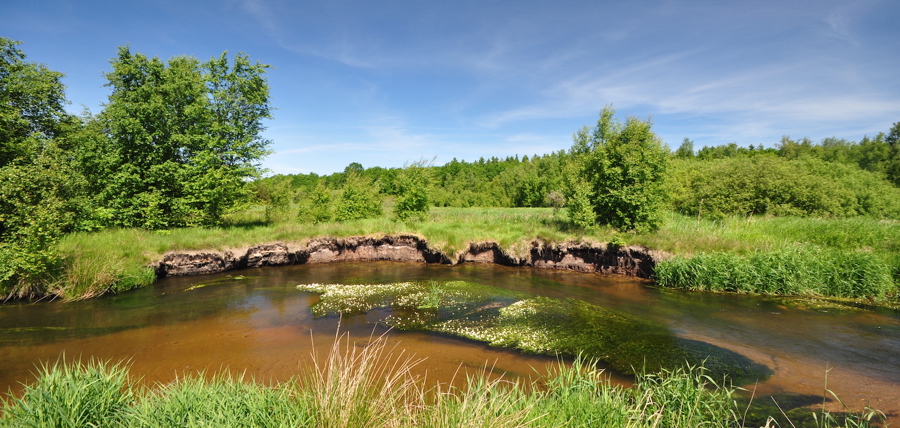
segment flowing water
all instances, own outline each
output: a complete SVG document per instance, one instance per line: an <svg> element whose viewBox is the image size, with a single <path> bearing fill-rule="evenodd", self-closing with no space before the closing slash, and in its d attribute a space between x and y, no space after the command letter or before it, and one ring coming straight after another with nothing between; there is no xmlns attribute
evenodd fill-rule
<svg viewBox="0 0 900 428"><path fill-rule="evenodd" d="M149 383L166 382L197 370L210 373L225 369L266 382L288 379L310 366L312 353L327 354L339 328L361 343L386 332L374 322L388 314L384 309L356 316L313 318L309 308L319 297L296 289L300 283L384 283L421 280L464 280L551 297L572 297L646 318L669 326L674 334L732 350L770 368L775 374L757 385L745 385L759 397L771 395L801 397L811 402L822 402L826 387L856 411L868 405L886 411L894 421L900 413L900 314L888 311L853 310L806 300L660 290L645 281L629 278L491 265L453 266L379 262L297 266L244 270L219 275L167 278L148 288L85 302L0 305L0 390L21 390L20 383L32 380L36 365L65 359L129 360L132 373ZM529 356L465 340L431 333L388 331L388 339L398 352L424 359L416 368L429 379L445 383L486 367L506 376L532 376L557 360L553 358ZM614 376L614 381L628 384L628 376ZM834 399L828 407L840 409Z"/></svg>

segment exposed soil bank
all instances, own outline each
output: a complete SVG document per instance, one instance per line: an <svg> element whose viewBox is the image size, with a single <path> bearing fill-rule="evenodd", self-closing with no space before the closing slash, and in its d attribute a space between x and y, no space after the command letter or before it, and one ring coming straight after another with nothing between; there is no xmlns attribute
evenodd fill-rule
<svg viewBox="0 0 900 428"><path fill-rule="evenodd" d="M246 268L312 263L327 263L353 261L394 261L451 264L464 263L492 263L509 266L521 266L623 275L648 278L652 275L657 261L667 254L637 246L621 247L610 245L596 245L574 244L550 245L535 240L519 255L512 254L493 242L470 243L467 249L454 258L430 247L425 239L414 235L388 235L383 237L319 238L294 244L282 243L263 244L246 248L221 251L187 251L166 253L155 266L158 277L206 274Z"/></svg>

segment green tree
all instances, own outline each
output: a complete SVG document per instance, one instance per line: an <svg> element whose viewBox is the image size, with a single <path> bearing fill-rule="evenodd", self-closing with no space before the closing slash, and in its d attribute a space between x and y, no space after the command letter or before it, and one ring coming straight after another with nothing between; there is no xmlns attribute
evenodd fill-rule
<svg viewBox="0 0 900 428"><path fill-rule="evenodd" d="M77 229L87 210L85 181L72 163L73 150L62 137L66 130L76 130L80 128L78 121L65 113L64 85L60 82L63 74L47 69L44 65L26 62L24 53L16 47L21 43L0 37L0 294L17 297L34 297L46 294L55 269L62 262L54 249L56 241L62 234Z"/></svg>
<svg viewBox="0 0 900 428"><path fill-rule="evenodd" d="M397 178L398 194L397 201L394 210L397 217L401 220L423 220L427 218L430 207L429 192L428 188L430 183L429 170L430 165L423 160L405 166Z"/></svg>
<svg viewBox="0 0 900 428"><path fill-rule="evenodd" d="M889 180L896 186L900 186L900 122L895 122L890 130L884 139L889 148L889 156L886 167L886 173Z"/></svg>
<svg viewBox="0 0 900 428"><path fill-rule="evenodd" d="M884 133L879 133L873 139L866 136L858 143L857 150L856 160L859 167L865 170L883 174L886 172L886 165L890 157L890 147L884 140L885 136Z"/></svg>
<svg viewBox="0 0 900 428"><path fill-rule="evenodd" d="M381 202L377 192L377 187L370 181L356 173L353 173L348 175L343 188L338 198L335 210L335 219L339 221L356 220L376 217L382 215Z"/></svg>
<svg viewBox="0 0 900 428"><path fill-rule="evenodd" d="M300 202L300 208L298 216L301 221L317 224L324 223L332 221L334 217L332 205L331 193L327 188L324 180L320 180Z"/></svg>
<svg viewBox="0 0 900 428"><path fill-rule="evenodd" d="M685 159L689 159L695 156L694 152L694 148L693 141L687 138L684 138L683 142L675 152L674 155L676 158Z"/></svg>
<svg viewBox="0 0 900 428"><path fill-rule="evenodd" d="M580 173L589 187L589 198L597 221L625 230L656 230L660 222L660 213L665 197L662 184L665 174L669 151L657 135L652 132L650 122L631 117L623 124L614 118L615 111L609 106L603 109L595 127L577 134L572 150L573 155L580 158Z"/></svg>
<svg viewBox="0 0 900 428"><path fill-rule="evenodd" d="M113 90L101 117L109 136L110 152L115 159L101 196L103 206L109 210L114 225L158 228L219 223L225 212L234 207L248 196L246 180L260 175L259 160L268 153L269 141L261 137L263 119L270 118L269 89L265 76L267 65L252 62L245 54L237 54L229 64L225 53L202 64L194 57L175 57L166 62L133 52L122 46L112 64L113 70L106 75Z"/></svg>
<svg viewBox="0 0 900 428"><path fill-rule="evenodd" d="M0 168L17 159L34 157L46 141L56 136L59 130L59 123L66 115L63 107L66 103L64 96L65 88L61 81L64 74L47 69L44 65L25 61L26 56L17 46L21 43L0 36Z"/></svg>

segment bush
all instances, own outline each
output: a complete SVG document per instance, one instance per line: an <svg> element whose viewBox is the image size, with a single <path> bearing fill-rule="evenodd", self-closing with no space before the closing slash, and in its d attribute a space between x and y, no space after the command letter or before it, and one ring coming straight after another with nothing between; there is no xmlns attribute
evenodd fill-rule
<svg viewBox="0 0 900 428"><path fill-rule="evenodd" d="M338 221L343 221L363 219L376 217L382 215L381 202L377 193L377 186L357 174L351 174L348 178L337 201L335 212L335 219Z"/></svg>
<svg viewBox="0 0 900 428"><path fill-rule="evenodd" d="M813 158L790 160L772 156L739 157L711 160L677 160L673 162L672 177L666 186L674 209L683 214L713 219L720 219L730 214L747 215L786 215L844 217L859 215L869 215L881 218L897 218L900 213L900 192L878 174L862 170L855 166L828 162Z"/></svg>
<svg viewBox="0 0 900 428"><path fill-rule="evenodd" d="M669 152L660 139L651 130L650 122L631 117L623 124L613 118L615 111L609 106L602 110L596 126L590 129L586 128L577 133L572 152L580 166L579 176L583 178L590 187L589 199L597 220L614 227L627 230L650 231L658 229L661 221L660 214L665 196L662 182L665 175ZM573 198L576 208L573 212L581 218L579 202ZM581 221L573 217L576 224Z"/></svg>
<svg viewBox="0 0 900 428"><path fill-rule="evenodd" d="M423 162L417 162L404 168L397 178L398 191L398 198L394 210L397 217L401 220L407 220L414 219L423 220L427 217L430 207L429 192L428 188L429 184L429 179L427 165Z"/></svg>
<svg viewBox="0 0 900 428"><path fill-rule="evenodd" d="M331 193L325 186L324 182L319 182L311 191L307 197L301 200L298 218L302 221L317 224L329 222L335 218L331 204Z"/></svg>

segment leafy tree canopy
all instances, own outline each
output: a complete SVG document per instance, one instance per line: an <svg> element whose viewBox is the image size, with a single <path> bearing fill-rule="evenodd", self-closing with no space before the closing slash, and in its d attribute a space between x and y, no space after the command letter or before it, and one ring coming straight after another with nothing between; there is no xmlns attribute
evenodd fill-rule
<svg viewBox="0 0 900 428"><path fill-rule="evenodd" d="M47 69L44 65L25 61L26 55L17 47L20 43L0 36L0 167L4 166L18 158L35 156L42 143L57 134L59 121L65 114L63 107L66 102L64 96L65 88L61 81L64 74Z"/></svg>
<svg viewBox="0 0 900 428"><path fill-rule="evenodd" d="M113 70L106 75L113 90L106 107L99 117L108 133L113 169L107 171L106 186L101 195L101 201L112 224L155 228L218 223L226 211L236 206L246 195L245 179L259 176L259 160L268 153L269 141L261 137L263 119L270 118L269 89L265 75L268 66L252 62L245 54L237 54L230 62L225 54L203 63L192 57L174 57L166 62L131 52L128 47L120 47L117 58L112 61Z"/></svg>
<svg viewBox="0 0 900 428"><path fill-rule="evenodd" d="M654 230L660 226L660 214L665 198L662 182L665 175L669 150L651 129L651 122L629 117L624 124L614 118L615 111L607 105L601 112L597 124L592 128L584 128L576 134L571 153L576 159L578 179L584 180L584 184L573 183L570 203L583 210L585 205L592 209L597 221L625 230ZM590 217L584 218L584 213L576 211L575 223L590 223Z"/></svg>

